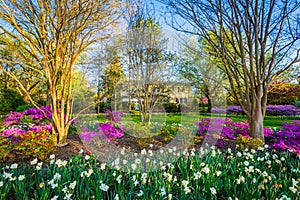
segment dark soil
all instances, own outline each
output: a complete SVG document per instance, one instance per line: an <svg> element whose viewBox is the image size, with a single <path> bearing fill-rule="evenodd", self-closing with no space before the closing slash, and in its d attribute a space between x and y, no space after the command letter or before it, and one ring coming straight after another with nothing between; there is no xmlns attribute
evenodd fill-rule
<svg viewBox="0 0 300 200"><path fill-rule="evenodd" d="M87 151L86 147L83 144L78 134L69 134L67 140L68 144L62 147L56 147L56 148L50 155L55 153L56 159L60 159L64 160L69 158L75 155L78 155L81 149L83 149L86 153ZM0 165L4 165L9 164L16 163L20 165L27 164L31 162L34 158L13 150L3 159L5 160L0 161ZM46 162L49 160L45 160Z"/></svg>
<svg viewBox="0 0 300 200"><path fill-rule="evenodd" d="M89 153L94 152L101 158L105 158L111 153L111 149L113 146L113 144L109 144L106 142L100 144L102 145L90 145L92 144L85 145L82 141L78 134L69 134L67 140L67 145L62 147L58 147L52 152L48 155L55 154L56 159L66 160L75 155L79 155L81 148L84 152L83 156L84 155ZM134 152L141 152L142 149L150 149L149 145L152 144L151 149L155 151L163 148L168 147L168 145L172 146L180 147L181 143L181 140L184 140L184 138L178 139L178 143L170 138L167 140L160 136L156 136L152 138L136 138L129 135L124 135L119 141L118 145L117 145L120 149L124 147L127 151ZM17 151L11 151L4 160L0 161L0 166L8 165L10 164L17 163L20 165L26 165L30 163L34 158L23 154ZM202 142L191 141L190 145L185 144L185 148L187 147L190 149L194 148L198 149L202 146ZM235 149L235 143L232 141L224 142L225 148ZM50 160L48 159L43 161L46 162Z"/></svg>

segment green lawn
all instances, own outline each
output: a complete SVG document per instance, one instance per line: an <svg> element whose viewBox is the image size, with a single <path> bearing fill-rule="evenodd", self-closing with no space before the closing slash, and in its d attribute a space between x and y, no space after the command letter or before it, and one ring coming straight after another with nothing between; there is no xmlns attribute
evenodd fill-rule
<svg viewBox="0 0 300 200"><path fill-rule="evenodd" d="M182 113L180 114L154 114L153 113L151 122L154 123L154 122L161 123L172 124L172 123L189 125L190 124L194 124L196 120L197 121L201 120L201 118L209 118L213 116L220 117L225 117L225 115L221 116L221 115L202 114L196 113ZM298 117L294 116L295 117L274 116L266 116L264 122L264 126L267 127L271 128L275 127L279 127L283 125L283 122L290 122L293 120L300 120L300 119L299 115ZM139 115L133 114L123 114L121 119L125 122L139 122L140 120ZM230 118L234 121L239 121L246 120L246 116L238 115L226 115L226 117ZM100 121L102 121L101 117L100 117ZM103 116L102 113L100 116Z"/></svg>

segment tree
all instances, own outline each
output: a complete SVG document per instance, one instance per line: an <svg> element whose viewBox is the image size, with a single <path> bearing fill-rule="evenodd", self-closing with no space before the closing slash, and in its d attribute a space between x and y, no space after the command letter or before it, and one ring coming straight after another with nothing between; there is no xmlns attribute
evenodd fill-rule
<svg viewBox="0 0 300 200"><path fill-rule="evenodd" d="M191 37L189 41L184 44L182 44L184 47L182 51L182 56L183 58L179 60L178 66L178 70L182 77L188 80L190 84L196 88L200 94L207 98L208 108L207 112L211 112L212 105L220 104L225 99L219 96L224 95L220 90L223 86L222 82L224 77L224 73L218 69L215 62L210 59L209 54L205 51L204 44L202 40L195 37Z"/></svg>
<svg viewBox="0 0 300 200"><path fill-rule="evenodd" d="M222 0L192 1L184 0L159 0L164 4L168 5L170 13L174 16L174 20L179 17L183 18L191 27L183 27L173 21L172 26L179 30L195 34L204 38L212 49L211 54L220 59L223 68L229 80L232 92L235 98L241 106L246 115L250 125L250 135L255 138L259 138L264 140L263 127L263 121L265 114L267 99L267 92L271 81L288 69L295 63L300 61L299 56L300 51L299 46L300 35L299 34L299 20L296 13L300 6L300 1L253 0L255 1L233 0L226 1Z"/></svg>
<svg viewBox="0 0 300 200"><path fill-rule="evenodd" d="M34 70L27 68L21 64L13 64L12 62L17 59L18 59L14 53L17 49L24 52L24 55L29 56L22 47L9 38L2 34L0 37L0 44L2 48L0 48L0 60L6 60L6 62L0 62L1 69L0 74L1 80L0 87L0 91L5 93L9 91L14 91L20 94L17 95L24 101L19 102L25 104L30 104L30 102L26 95L23 91L19 89L18 85L11 76L7 75L10 73L14 74L23 85L27 93L36 101L40 104L45 104L46 99L45 98L45 81L40 78L38 73ZM15 106L21 106L15 104ZM9 111L13 108L11 108L7 111Z"/></svg>
<svg viewBox="0 0 300 200"><path fill-rule="evenodd" d="M114 111L117 111L117 103L116 101L117 97L117 93L116 89L117 85L121 82L124 74L123 73L123 67L121 61L119 49L118 49L116 44L120 44L121 42L119 39L114 45L110 46L106 46L108 57L107 55L108 60L107 61L108 65L106 69L104 70L103 81L103 96L106 97L108 102L109 102L109 105L114 105ZM114 103L111 102L114 101Z"/></svg>
<svg viewBox="0 0 300 200"><path fill-rule="evenodd" d="M4 34L22 47L29 56L26 60L18 59L14 63L20 63L28 68L37 71L46 81L47 86L50 98L50 103L52 111L52 132L55 136L58 145L65 145L67 133L72 121L72 97L73 75L73 68L77 62L80 55L92 44L108 36L109 32L109 27L114 23L118 13L118 3L114 1L102 0L55 0L51 1L45 0L0 0L0 28ZM32 104L38 107L15 74L8 73L19 85L23 92L25 92ZM25 58L23 51L16 50L14 53L18 58ZM33 62L26 62L29 60L33 60Z"/></svg>
<svg viewBox="0 0 300 200"><path fill-rule="evenodd" d="M141 121L142 125L149 124L151 123L151 118L153 110L159 99L160 99L168 92L167 85L167 78L168 72L167 68L168 56L163 50L165 48L166 40L163 35L162 29L159 23L155 22L153 18L143 16L141 12L131 19L127 35L127 50L129 66L129 78L128 84L130 84L130 98L134 92L134 94L138 101L140 112Z"/></svg>

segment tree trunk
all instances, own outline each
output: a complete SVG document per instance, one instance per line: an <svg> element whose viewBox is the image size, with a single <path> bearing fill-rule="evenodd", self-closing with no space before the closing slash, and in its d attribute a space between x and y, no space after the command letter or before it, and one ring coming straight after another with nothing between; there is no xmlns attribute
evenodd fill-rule
<svg viewBox="0 0 300 200"><path fill-rule="evenodd" d="M207 96L208 102L208 108L207 113L211 113L212 107L211 99L210 99L209 95Z"/></svg>
<svg viewBox="0 0 300 200"><path fill-rule="evenodd" d="M57 128L57 123L56 125L53 121L52 123L52 131L54 136L55 142L57 146L65 146L67 143L67 139L68 131L69 127L68 126L61 128Z"/></svg>
<svg viewBox="0 0 300 200"><path fill-rule="evenodd" d="M256 101L256 103L252 111L251 118L249 119L248 120L250 124L250 135L251 137L261 139L264 143L264 127L263 122L264 118L263 111L261 104L261 101Z"/></svg>
<svg viewBox="0 0 300 200"><path fill-rule="evenodd" d="M150 113L149 112L148 117L147 122L148 120L147 124L150 125L151 125L151 118L152 114Z"/></svg>

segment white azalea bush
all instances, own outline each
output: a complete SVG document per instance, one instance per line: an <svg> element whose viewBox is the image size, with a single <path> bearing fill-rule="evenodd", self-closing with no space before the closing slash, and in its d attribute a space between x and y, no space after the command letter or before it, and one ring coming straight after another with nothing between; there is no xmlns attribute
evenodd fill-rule
<svg viewBox="0 0 300 200"><path fill-rule="evenodd" d="M176 148L159 152L164 156L181 153L180 157L172 163L159 162L160 168L154 171L141 171L145 163L139 161L139 155L152 157L146 150L135 156L135 161L121 160L116 161L113 167L106 163L100 163L93 155L87 156L80 154L67 161L65 160L55 159L55 155L50 155L51 163L43 163L34 159L29 166L19 166L15 164L1 167L0 186L0 199L99 199L198 199L297 199L300 194L300 157L292 152L275 152L262 146L256 150L250 150L246 149L242 152L229 149L224 151L212 147L206 149L202 148L197 150L193 149L177 152ZM150 164L156 160L148 159ZM115 166L126 163L123 167Z"/></svg>

